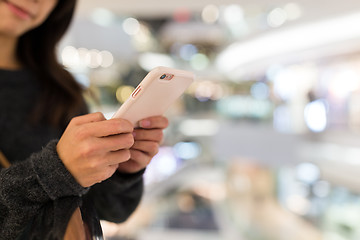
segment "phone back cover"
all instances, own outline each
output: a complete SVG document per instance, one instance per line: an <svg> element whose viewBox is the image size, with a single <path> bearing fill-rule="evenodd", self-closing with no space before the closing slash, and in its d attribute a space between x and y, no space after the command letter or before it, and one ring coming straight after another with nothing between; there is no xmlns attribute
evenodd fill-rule
<svg viewBox="0 0 360 240"><path fill-rule="evenodd" d="M158 67L149 73L139 85L141 89L135 97L130 96L113 117L122 118L127 119L135 125L140 120L152 116L163 115L173 102L178 98L179 98L192 82L194 78L194 74L190 72L162 67ZM163 74L174 74L173 78L170 80L163 80L159 78Z"/></svg>

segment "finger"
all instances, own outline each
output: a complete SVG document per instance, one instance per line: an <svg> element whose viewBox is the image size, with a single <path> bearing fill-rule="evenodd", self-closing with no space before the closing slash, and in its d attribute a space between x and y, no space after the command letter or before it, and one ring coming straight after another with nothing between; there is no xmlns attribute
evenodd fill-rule
<svg viewBox="0 0 360 240"><path fill-rule="evenodd" d="M130 151L131 156L131 160L139 165L139 169L146 167L150 162L152 158L152 157L141 151L132 149Z"/></svg>
<svg viewBox="0 0 360 240"><path fill-rule="evenodd" d="M139 121L139 126L142 128L148 129L155 128L163 129L167 127L169 123L167 118L163 116L154 116L152 117L146 118L142 120Z"/></svg>
<svg viewBox="0 0 360 240"><path fill-rule="evenodd" d="M101 121L106 120L106 119L103 114L99 112L94 112L96 113L92 113L76 117L74 117L71 121L71 123L77 125L81 125L86 123L97 122Z"/></svg>
<svg viewBox="0 0 360 240"><path fill-rule="evenodd" d="M136 141L132 147L131 146L131 150L137 150L142 152L149 156L153 157L154 156L158 153L159 149L159 144L158 142L150 141Z"/></svg>
<svg viewBox="0 0 360 240"><path fill-rule="evenodd" d="M145 164L140 164L137 162L131 159L130 160L125 162L118 165L118 170L119 172L128 173L135 173L145 168L147 166L146 162Z"/></svg>
<svg viewBox="0 0 360 240"><path fill-rule="evenodd" d="M135 129L133 133L133 134L135 141L139 140L152 141L161 142L163 138L163 131L160 129Z"/></svg>
<svg viewBox="0 0 360 240"><path fill-rule="evenodd" d="M97 137L104 137L119 134L125 133L129 133L133 131L133 125L128 121L124 119L117 119L113 118L115 119L106 120L98 122L94 122L85 124L84 128L88 131L90 135Z"/></svg>
<svg viewBox="0 0 360 240"><path fill-rule="evenodd" d="M107 154L106 159L108 165L117 165L120 163L121 163L125 162L129 160L131 156L130 150L124 149L122 150L121 150L110 152Z"/></svg>
<svg viewBox="0 0 360 240"><path fill-rule="evenodd" d="M128 149L132 147L134 143L134 139L132 134L130 133L126 133L128 134L119 134L95 139L94 147L99 150L106 152L116 151L124 149Z"/></svg>

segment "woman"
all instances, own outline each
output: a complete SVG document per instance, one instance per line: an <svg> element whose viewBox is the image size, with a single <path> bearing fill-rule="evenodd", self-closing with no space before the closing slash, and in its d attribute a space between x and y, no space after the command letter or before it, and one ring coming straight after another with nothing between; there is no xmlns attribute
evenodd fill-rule
<svg viewBox="0 0 360 240"><path fill-rule="evenodd" d="M142 175L145 168L153 156L157 153L159 144L162 138L162 130L168 126L167 119L161 116L140 120L140 128L134 129L130 123L123 119L106 120L101 113L86 114L87 110L82 94L82 90L71 75L57 62L55 47L69 26L75 7L75 0L0 0L0 149L12 165L7 168L0 168L0 239L62 239L69 220L75 209L92 201L100 218L115 222L122 222L132 213L139 203L143 190Z"/></svg>

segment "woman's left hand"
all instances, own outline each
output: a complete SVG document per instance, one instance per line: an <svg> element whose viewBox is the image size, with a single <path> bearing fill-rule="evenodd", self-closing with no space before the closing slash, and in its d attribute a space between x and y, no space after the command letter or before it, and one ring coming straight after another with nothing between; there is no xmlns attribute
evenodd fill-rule
<svg viewBox="0 0 360 240"><path fill-rule="evenodd" d="M134 134L134 143L130 150L131 158L127 161L119 164L118 171L125 173L134 173L139 171L145 168L150 162L153 157L158 153L160 145L163 139L163 131L168 125L168 119L163 116L156 116L141 120L139 123L139 128L134 129L133 136Z"/></svg>

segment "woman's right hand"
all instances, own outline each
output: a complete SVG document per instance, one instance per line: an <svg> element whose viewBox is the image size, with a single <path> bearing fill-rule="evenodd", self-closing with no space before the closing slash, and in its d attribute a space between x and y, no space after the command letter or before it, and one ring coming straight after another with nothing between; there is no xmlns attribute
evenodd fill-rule
<svg viewBox="0 0 360 240"><path fill-rule="evenodd" d="M57 151L60 158L63 162L65 166L82 187L89 187L112 176L117 169L119 164L130 159L130 149L134 142L134 138L132 134L133 130L132 124L126 120L122 119L114 119L106 120L102 113L93 113L82 116L73 118L67 127L64 133L57 144Z"/></svg>

